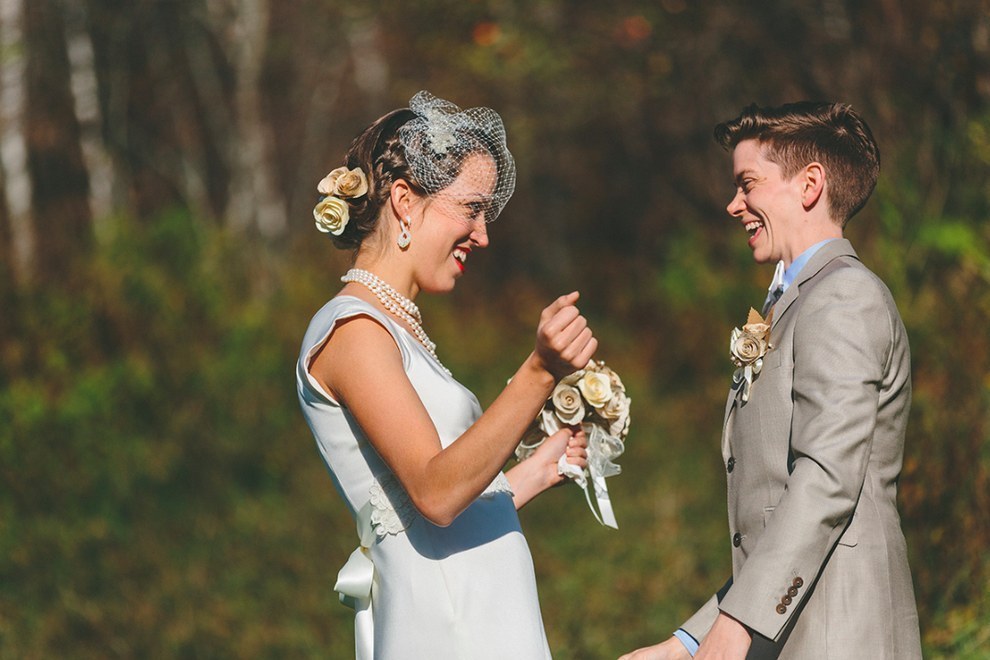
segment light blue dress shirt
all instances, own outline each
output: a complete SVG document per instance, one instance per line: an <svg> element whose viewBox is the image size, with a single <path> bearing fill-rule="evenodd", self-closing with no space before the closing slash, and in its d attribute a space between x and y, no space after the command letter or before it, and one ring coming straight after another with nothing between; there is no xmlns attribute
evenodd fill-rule
<svg viewBox="0 0 990 660"><path fill-rule="evenodd" d="M833 238L829 238L819 242L808 248L798 256L784 272L782 282L783 290L786 291L809 260L826 244L837 239Z"/></svg>

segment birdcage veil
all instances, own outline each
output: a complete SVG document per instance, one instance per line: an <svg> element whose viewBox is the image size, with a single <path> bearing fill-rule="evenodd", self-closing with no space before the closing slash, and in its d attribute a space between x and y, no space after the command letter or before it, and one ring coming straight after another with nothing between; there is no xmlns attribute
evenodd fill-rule
<svg viewBox="0 0 990 660"><path fill-rule="evenodd" d="M427 91L420 91L410 100L409 107L416 116L401 127L398 134L413 175L429 196L442 196L460 175L471 177L470 187L485 199L485 220L490 222L497 217L513 193L516 180L516 172L513 158L507 147L504 126L500 117L494 110L484 107L462 109L450 102L436 97ZM482 156L472 160L470 169L463 167L472 156Z"/></svg>

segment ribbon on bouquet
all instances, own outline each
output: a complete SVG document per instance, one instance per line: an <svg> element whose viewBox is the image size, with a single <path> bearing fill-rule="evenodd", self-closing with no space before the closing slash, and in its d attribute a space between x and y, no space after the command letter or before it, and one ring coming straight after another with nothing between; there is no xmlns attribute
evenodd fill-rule
<svg viewBox="0 0 990 660"><path fill-rule="evenodd" d="M558 472L574 480L583 490L590 510L600 524L618 529L605 478L621 473L621 467L611 461L623 453L624 449L623 441L607 433L597 424L581 424L588 437L588 462L587 471L566 461L566 454L562 455L558 461ZM589 486L589 480L595 495L598 510L592 502Z"/></svg>
<svg viewBox="0 0 990 660"><path fill-rule="evenodd" d="M338 592L341 603L355 610L355 660L373 660L374 623L371 594L375 573L375 567L370 555L370 548L375 540L375 534L371 522L372 505L369 501L357 514L356 521L360 545L350 556L338 574L334 590Z"/></svg>

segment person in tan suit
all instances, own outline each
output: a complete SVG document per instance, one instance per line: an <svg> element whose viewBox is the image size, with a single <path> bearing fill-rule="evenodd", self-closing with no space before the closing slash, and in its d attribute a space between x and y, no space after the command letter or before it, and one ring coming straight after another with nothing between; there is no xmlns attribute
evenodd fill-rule
<svg viewBox="0 0 990 660"><path fill-rule="evenodd" d="M721 447L728 481L728 542L732 555L732 576L719 591L666 642L622 656L629 660L676 658L759 658L909 660L921 657L917 610L896 501L911 394L908 336L887 286L859 260L842 229L871 195L879 174L880 153L868 125L846 104L802 102L774 108L747 107L740 116L715 127L716 142L732 152L736 193L726 209L745 233L756 262L778 265L762 314L733 335L733 358L738 366L727 401Z"/></svg>

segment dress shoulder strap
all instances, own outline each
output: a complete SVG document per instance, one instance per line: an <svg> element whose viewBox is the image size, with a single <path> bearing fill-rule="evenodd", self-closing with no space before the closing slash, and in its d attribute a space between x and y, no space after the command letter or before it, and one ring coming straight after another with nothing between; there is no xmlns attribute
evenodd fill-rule
<svg viewBox="0 0 990 660"><path fill-rule="evenodd" d="M365 316L375 321L389 333L400 352L405 370L409 369L411 356L408 338L387 314L365 301L355 297L343 295L332 299L320 309L312 319L304 337L297 366L297 379L304 388L318 395L322 399L335 403L313 378L309 373L310 364L317 353L330 337L341 322L358 316Z"/></svg>

